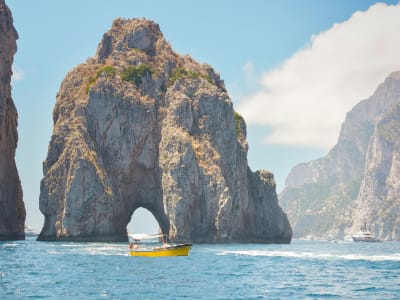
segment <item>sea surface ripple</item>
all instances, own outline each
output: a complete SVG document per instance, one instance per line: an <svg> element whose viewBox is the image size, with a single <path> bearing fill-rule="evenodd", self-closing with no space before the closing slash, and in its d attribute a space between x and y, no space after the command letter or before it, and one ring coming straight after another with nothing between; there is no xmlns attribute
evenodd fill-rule
<svg viewBox="0 0 400 300"><path fill-rule="evenodd" d="M87 243L37 242L31 237L24 241L8 242L0 242L0 299L327 299L399 299L400 291L400 242L368 243L333 243L325 241L306 241L294 240L290 245L238 244L194 244L189 257L145 258L128 256L127 245L123 243Z"/></svg>

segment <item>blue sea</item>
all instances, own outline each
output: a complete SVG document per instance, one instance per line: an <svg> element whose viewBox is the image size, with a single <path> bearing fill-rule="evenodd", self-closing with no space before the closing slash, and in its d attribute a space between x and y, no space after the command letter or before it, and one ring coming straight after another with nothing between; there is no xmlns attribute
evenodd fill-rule
<svg viewBox="0 0 400 300"><path fill-rule="evenodd" d="M194 244L189 257L145 258L128 256L127 243L93 243L37 242L32 236L25 241L7 242L0 242L0 299L324 299L328 298L345 299L400 299L400 242L362 243L294 240L289 245L261 244Z"/></svg>

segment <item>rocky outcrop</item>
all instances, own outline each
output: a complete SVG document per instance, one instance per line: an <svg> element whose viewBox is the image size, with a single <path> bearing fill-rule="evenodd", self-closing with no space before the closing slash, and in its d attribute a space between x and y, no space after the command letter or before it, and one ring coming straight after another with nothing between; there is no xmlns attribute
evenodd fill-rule
<svg viewBox="0 0 400 300"><path fill-rule="evenodd" d="M13 57L16 51L16 40L18 36L13 24L12 14L6 5L4 0L0 0L0 240L15 240L24 239L25 208L22 198L22 190L15 162L15 153L18 139L17 130L17 112L11 96L11 82Z"/></svg>
<svg viewBox="0 0 400 300"><path fill-rule="evenodd" d="M383 239L400 239L399 231L395 228L399 225L398 215L399 207L399 191L397 187L400 182L396 174L397 158L399 154L397 143L399 136L399 122L395 123L397 106L400 102L400 72L394 72L378 87L374 95L356 105L347 115L336 146L329 152L327 156L312 162L301 164L293 168L286 181L286 186L280 197L280 202L286 211L293 226L295 237L336 238L343 238L356 232L362 224L367 223L375 234ZM390 135L389 141L385 136Z"/></svg>
<svg viewBox="0 0 400 300"><path fill-rule="evenodd" d="M251 172L247 164L246 122L233 109L232 103L218 74L208 65L200 65L188 56L178 56L165 40L157 24L143 19L117 19L99 44L96 56L71 71L62 82L53 113L54 127L47 158L44 164L44 177L41 184L40 209L45 216L45 222L39 240L58 240L125 241L127 225L136 209L142 207L149 210L157 220L161 229L173 241L214 242L290 242L292 233L287 217L278 204L273 175L266 171Z"/></svg>

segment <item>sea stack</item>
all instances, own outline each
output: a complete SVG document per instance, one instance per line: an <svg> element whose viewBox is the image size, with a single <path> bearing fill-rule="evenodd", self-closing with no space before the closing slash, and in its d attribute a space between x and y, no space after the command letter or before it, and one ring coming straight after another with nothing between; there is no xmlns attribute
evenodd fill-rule
<svg viewBox="0 0 400 300"><path fill-rule="evenodd" d="M13 58L17 49L16 42L18 35L13 25L13 19L11 13L4 0L0 0L0 240L20 240L25 238L24 231L25 213L25 209L22 197L22 189L15 162L15 153L18 141L17 128L17 112L11 96L11 82Z"/></svg>
<svg viewBox="0 0 400 300"><path fill-rule="evenodd" d="M127 241L126 227L136 209L142 207L150 211L158 222L163 233L167 233L172 241L289 243L291 239L292 231L286 215L278 205L273 174L267 171L251 172L247 162L246 126L243 119L234 109L223 82L211 66L197 63L192 57L178 55L165 40L157 24L145 19L116 19L108 32L104 34L95 56L68 73L61 86L53 113L54 127L47 158L44 164L44 177L41 183L40 208L45 217L45 223L38 240L105 241Z"/></svg>

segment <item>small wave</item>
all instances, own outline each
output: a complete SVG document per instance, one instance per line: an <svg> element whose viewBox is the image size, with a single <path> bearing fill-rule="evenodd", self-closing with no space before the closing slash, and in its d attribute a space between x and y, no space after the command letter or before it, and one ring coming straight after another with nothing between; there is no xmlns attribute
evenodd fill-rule
<svg viewBox="0 0 400 300"><path fill-rule="evenodd" d="M345 255L337 256L340 258L352 260L359 260L378 261L400 261L400 254L384 255L371 255L353 254L348 254L350 255Z"/></svg>
<svg viewBox="0 0 400 300"><path fill-rule="evenodd" d="M99 296L102 297L108 297L109 295L106 291L102 291Z"/></svg>
<svg viewBox="0 0 400 300"><path fill-rule="evenodd" d="M274 257L287 257L291 258L312 259L333 259L356 260L381 261L400 261L400 254L384 255L377 255L355 254L337 254L327 253L305 252L283 251L276 251L254 250L249 250L245 251L225 251L217 253L217 255L227 255L231 254L236 255L259 256Z"/></svg>
<svg viewBox="0 0 400 300"><path fill-rule="evenodd" d="M70 243L66 243L68 244L61 244L60 247L71 247L75 248L80 247L84 247L84 244Z"/></svg>
<svg viewBox="0 0 400 300"><path fill-rule="evenodd" d="M335 294L323 293L324 294L317 293L319 294L315 293L310 293L312 294L307 294L308 297L312 297L313 299L318 298L318 299L323 298L340 298L340 296Z"/></svg>
<svg viewBox="0 0 400 300"><path fill-rule="evenodd" d="M11 248L18 247L18 244L15 242L11 242L13 243L6 243L2 245L2 247L7 248Z"/></svg>
<svg viewBox="0 0 400 300"><path fill-rule="evenodd" d="M358 289L354 289L354 291L363 292L375 292L379 290L382 290L377 288L373 286L371 287L362 288Z"/></svg>
<svg viewBox="0 0 400 300"><path fill-rule="evenodd" d="M128 255L128 250L127 246L126 249L121 247L121 245L105 245L103 246L95 245L93 246L89 246L84 248L83 251L84 251L90 255L99 255L120 256L124 256Z"/></svg>

